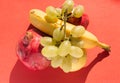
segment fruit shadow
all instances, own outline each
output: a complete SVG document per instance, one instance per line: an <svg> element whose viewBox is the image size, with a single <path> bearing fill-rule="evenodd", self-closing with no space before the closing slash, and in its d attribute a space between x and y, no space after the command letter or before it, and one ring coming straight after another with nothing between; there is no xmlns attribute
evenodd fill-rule
<svg viewBox="0 0 120 83"><path fill-rule="evenodd" d="M39 71L34 71L30 70L27 68L18 60L15 65L11 72L10 76L9 83L49 83L47 82L52 83L85 83L85 82L90 71L96 64L105 58L109 56L109 53L105 51L104 51L100 53L99 53L95 59L87 66L76 72L71 73L67 73L67 74L62 71L62 70L58 68L59 69L54 69L50 67L47 68L47 69Z"/></svg>
<svg viewBox="0 0 120 83"><path fill-rule="evenodd" d="M105 58L109 56L109 53L106 51L102 51L102 52L98 54L96 58L87 66L76 72L70 73L64 73L61 69L57 68L58 69L54 69L50 67L49 67L46 69L39 71L34 71L30 70L27 68L18 60L15 65L10 74L9 83L49 83L47 82L52 83L85 83L85 82L90 71L96 64ZM33 26L30 25L29 29L31 29Z"/></svg>

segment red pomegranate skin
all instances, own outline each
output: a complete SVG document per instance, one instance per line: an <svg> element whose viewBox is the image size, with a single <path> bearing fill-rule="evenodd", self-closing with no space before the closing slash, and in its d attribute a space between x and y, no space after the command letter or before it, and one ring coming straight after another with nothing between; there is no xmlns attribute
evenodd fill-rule
<svg viewBox="0 0 120 83"><path fill-rule="evenodd" d="M87 14L83 14L82 17L78 18L72 17L68 18L68 22L77 26L80 25L84 26L86 30L89 24L89 18Z"/></svg>
<svg viewBox="0 0 120 83"><path fill-rule="evenodd" d="M27 34L27 38L26 39L26 34L24 35L23 36L19 41L17 45L17 54L18 58L25 66L31 70L42 70L46 68L50 65L50 61L45 58L41 53L41 49L43 48L40 44L40 39L43 35L43 32L42 34L37 32L39 32L39 30L36 31L36 29L31 29L27 31L26 32L26 33L30 33L31 34Z"/></svg>

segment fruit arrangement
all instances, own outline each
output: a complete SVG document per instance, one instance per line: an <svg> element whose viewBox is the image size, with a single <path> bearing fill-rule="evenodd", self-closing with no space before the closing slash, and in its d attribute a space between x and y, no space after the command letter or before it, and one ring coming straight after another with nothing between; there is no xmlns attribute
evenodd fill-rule
<svg viewBox="0 0 120 83"><path fill-rule="evenodd" d="M98 40L96 36L90 32L86 30L89 23L89 20L87 14L84 14L84 7L81 5L74 6L74 1L72 0L66 0L63 4L61 8L56 8L52 6L48 6L46 9L46 12L44 12L38 9L31 9L29 15L31 24L36 28L37 32L36 31L32 29L27 31L23 38L19 41L17 51L18 58L29 68L33 70L41 70L46 68L49 66L53 67L54 68L61 68L65 73L77 71L81 69L85 65L86 61L86 49L88 49L93 48L97 46L107 51L110 51L110 46L106 44L99 41Z"/></svg>

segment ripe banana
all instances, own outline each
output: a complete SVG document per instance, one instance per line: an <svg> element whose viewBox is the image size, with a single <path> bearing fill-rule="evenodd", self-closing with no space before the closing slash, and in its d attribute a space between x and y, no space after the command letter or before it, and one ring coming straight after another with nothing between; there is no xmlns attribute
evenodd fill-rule
<svg viewBox="0 0 120 83"><path fill-rule="evenodd" d="M52 35L54 29L60 27L61 27L61 26L63 23L63 21L58 19L56 23L48 23L45 19L46 13L38 9L34 9L30 10L30 15L29 13L30 19L31 24L43 32L49 35ZM84 34L83 34L81 38L80 36L81 39L84 43L83 48L88 49L92 48L97 46L103 48L105 50L110 51L110 46L99 41L98 40L95 35L94 35L90 32L86 30ZM72 30L73 27L75 27L75 25L68 23L66 25L66 31L67 35L69 35L71 30Z"/></svg>

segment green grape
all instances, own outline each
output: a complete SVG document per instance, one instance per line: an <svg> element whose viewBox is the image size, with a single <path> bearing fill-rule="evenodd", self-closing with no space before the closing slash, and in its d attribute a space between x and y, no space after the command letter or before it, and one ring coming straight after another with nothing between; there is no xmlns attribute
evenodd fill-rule
<svg viewBox="0 0 120 83"><path fill-rule="evenodd" d="M80 38L75 37L71 37L70 40L72 45L76 46L76 45L80 40Z"/></svg>
<svg viewBox="0 0 120 83"><path fill-rule="evenodd" d="M72 69L72 63L71 56L69 55L67 55L64 59L60 67L63 71L67 73L71 71L70 70Z"/></svg>
<svg viewBox="0 0 120 83"><path fill-rule="evenodd" d="M46 9L47 16L46 14L45 18L48 23L53 23L57 22L58 18L56 17L59 15L55 8L52 6L48 6Z"/></svg>
<svg viewBox="0 0 120 83"><path fill-rule="evenodd" d="M77 46L81 48L83 48L84 44L84 41L80 40L81 41L77 42L76 46Z"/></svg>
<svg viewBox="0 0 120 83"><path fill-rule="evenodd" d="M57 14L58 12L58 17L62 16L61 15L62 9L60 8L56 8Z"/></svg>
<svg viewBox="0 0 120 83"><path fill-rule="evenodd" d="M77 8L76 6L73 12L73 16L77 18L79 18L83 15L84 11L84 7L82 5L78 5Z"/></svg>
<svg viewBox="0 0 120 83"><path fill-rule="evenodd" d="M58 55L63 56L67 56L65 55L69 54L71 45L70 41L66 40L64 41L60 44L60 45L58 49Z"/></svg>
<svg viewBox="0 0 120 83"><path fill-rule="evenodd" d="M48 23L53 23L57 22L58 18L53 16L54 17L47 15L46 14L45 19Z"/></svg>
<svg viewBox="0 0 120 83"><path fill-rule="evenodd" d="M59 56L55 56L57 57L53 57L51 61L51 65L53 68L57 68L58 67L62 64L63 60L63 57Z"/></svg>
<svg viewBox="0 0 120 83"><path fill-rule="evenodd" d="M75 58L73 57L71 58L72 60L71 60L71 63L72 63L72 68L71 69L70 72L74 72L74 71L77 71L84 67L86 63L86 54L84 53L84 55L81 58ZM84 51L85 52L85 51Z"/></svg>
<svg viewBox="0 0 120 83"><path fill-rule="evenodd" d="M84 41L79 38L74 37L71 37L70 41L71 39L71 44L78 47L83 48L84 42Z"/></svg>
<svg viewBox="0 0 120 83"><path fill-rule="evenodd" d="M62 8L62 15L67 9L67 14L71 13L73 9L74 5L74 4L73 0L67 0L63 3Z"/></svg>
<svg viewBox="0 0 120 83"><path fill-rule="evenodd" d="M74 27L71 31L72 36L75 37L79 37L83 35L85 31L85 28L82 26L78 26Z"/></svg>
<svg viewBox="0 0 120 83"><path fill-rule="evenodd" d="M70 53L69 54L74 57L77 58L79 58L83 56L83 54L84 54L82 49L76 46L71 46Z"/></svg>
<svg viewBox="0 0 120 83"><path fill-rule="evenodd" d="M58 47L54 46L46 46L42 49L41 54L42 52L43 56L50 58L50 57L54 57L58 55L57 53L58 49Z"/></svg>
<svg viewBox="0 0 120 83"><path fill-rule="evenodd" d="M63 40L64 36L64 31L59 28L56 28L53 32L53 39L57 40L55 41L59 41Z"/></svg>
<svg viewBox="0 0 120 83"><path fill-rule="evenodd" d="M53 17L57 17L58 16L58 12L56 10L53 6L48 6L46 9L46 11L47 15Z"/></svg>
<svg viewBox="0 0 120 83"><path fill-rule="evenodd" d="M43 37L40 39L40 43L42 46L46 46L53 45L53 41L51 37Z"/></svg>

